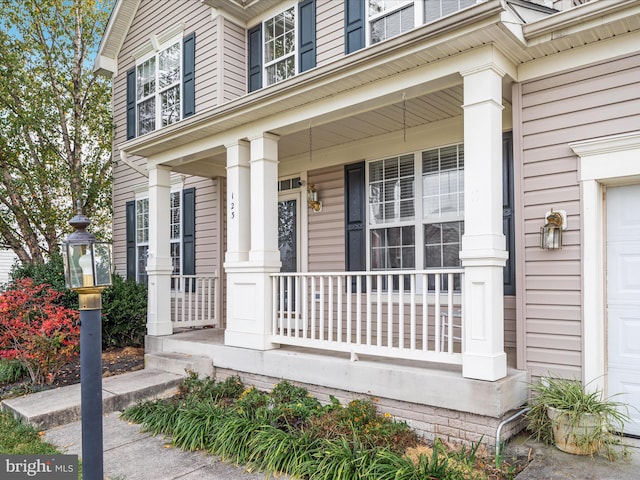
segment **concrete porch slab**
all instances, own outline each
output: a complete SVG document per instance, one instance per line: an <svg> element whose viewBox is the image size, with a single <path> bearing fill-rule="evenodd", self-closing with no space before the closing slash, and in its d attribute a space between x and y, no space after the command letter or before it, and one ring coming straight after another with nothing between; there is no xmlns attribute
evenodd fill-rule
<svg viewBox="0 0 640 480"><path fill-rule="evenodd" d="M360 356L359 361L351 361L348 354L296 348L285 348L263 351L225 346L222 329L206 329L186 331L163 337L146 337L146 353L171 352L209 357L215 369L231 370L342 390L367 395L496 418L500 418L525 403L528 391L526 372L510 368L506 377L494 382L463 378L460 366L439 365L423 362L382 359L374 357Z"/></svg>

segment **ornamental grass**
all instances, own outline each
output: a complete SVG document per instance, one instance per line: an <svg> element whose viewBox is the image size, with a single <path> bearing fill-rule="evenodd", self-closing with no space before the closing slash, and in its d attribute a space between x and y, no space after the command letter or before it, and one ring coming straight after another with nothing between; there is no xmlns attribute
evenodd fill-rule
<svg viewBox="0 0 640 480"><path fill-rule="evenodd" d="M394 479L399 480L436 479L459 480L488 478L475 459L478 444L468 450L449 451L439 440L427 447L405 423L378 411L373 399L355 399L344 406L333 396L329 405L323 405L305 389L284 381L278 384L269 392L244 386L237 376L220 382L189 373L176 397L140 403L123 412L124 419L142 424L147 431L171 436L174 445L180 449L205 451L232 462L246 465L248 469L263 471L270 475L283 473L295 478L314 480ZM507 478L499 475L490 478Z"/></svg>

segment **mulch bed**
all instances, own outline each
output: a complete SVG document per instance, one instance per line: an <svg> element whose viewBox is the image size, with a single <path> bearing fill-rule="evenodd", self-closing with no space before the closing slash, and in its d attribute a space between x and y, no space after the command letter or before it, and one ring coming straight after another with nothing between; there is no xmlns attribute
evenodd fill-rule
<svg viewBox="0 0 640 480"><path fill-rule="evenodd" d="M109 348L103 351L102 356L102 364L103 378L106 377L138 370L144 368L144 348L140 347L125 347L123 348ZM65 386L80 383L80 358L79 354L74 360L61 368L54 380L52 384L36 387L29 385L28 379L9 384L0 384L0 399L12 396L11 392L24 393Z"/></svg>

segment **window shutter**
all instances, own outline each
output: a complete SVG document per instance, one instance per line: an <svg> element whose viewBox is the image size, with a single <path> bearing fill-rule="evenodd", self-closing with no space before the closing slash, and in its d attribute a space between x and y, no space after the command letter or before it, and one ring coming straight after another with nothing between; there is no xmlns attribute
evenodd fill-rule
<svg viewBox="0 0 640 480"><path fill-rule="evenodd" d="M514 231L515 225L514 216L513 191L514 185L513 162L513 136L512 132L507 132L503 134L503 230L506 242L506 248L509 254L504 270L504 295L515 295L515 238Z"/></svg>
<svg viewBox="0 0 640 480"><path fill-rule="evenodd" d="M183 234L182 242L183 254L182 258L183 264L182 273L185 275L195 275L195 188L184 189L182 196L183 208L182 212ZM193 292L195 289L195 282L191 286Z"/></svg>
<svg viewBox="0 0 640 480"><path fill-rule="evenodd" d="M365 162L358 162L360 163L345 165L345 250L346 254L345 271L362 271L366 270L366 237L365 214ZM355 278L352 287L355 288ZM364 292L364 283L361 288Z"/></svg>
<svg viewBox="0 0 640 480"><path fill-rule="evenodd" d="M248 31L248 57L249 61L248 70L248 91L251 92L256 90L262 88L262 34L261 30L262 24L259 24Z"/></svg>
<svg viewBox="0 0 640 480"><path fill-rule="evenodd" d="M126 102L126 111L127 135L126 133L127 140L135 138L136 134L136 73L134 67L127 72L127 79L126 83L127 87Z"/></svg>
<svg viewBox="0 0 640 480"><path fill-rule="evenodd" d="M189 117L195 113L195 32L194 32L183 38L183 78L182 82L183 108L183 118Z"/></svg>
<svg viewBox="0 0 640 480"><path fill-rule="evenodd" d="M365 8L365 2L361 0L346 0L345 9L345 54L349 54L365 47L365 23L366 19Z"/></svg>
<svg viewBox="0 0 640 480"><path fill-rule="evenodd" d="M316 66L316 4L315 0L303 0L299 5L299 71L303 72Z"/></svg>
<svg viewBox="0 0 640 480"><path fill-rule="evenodd" d="M136 223L135 201L128 201L126 204L126 279L136 279L136 238L135 221Z"/></svg>

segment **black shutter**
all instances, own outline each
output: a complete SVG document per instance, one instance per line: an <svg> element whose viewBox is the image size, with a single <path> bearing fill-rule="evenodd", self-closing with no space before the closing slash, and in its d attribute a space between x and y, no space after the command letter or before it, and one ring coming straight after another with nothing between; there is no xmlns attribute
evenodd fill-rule
<svg viewBox="0 0 640 480"><path fill-rule="evenodd" d="M185 275L195 275L195 188L184 189L182 195L182 213L183 217L182 222L183 226L182 249L182 273ZM192 291L195 291L195 281L191 286Z"/></svg>
<svg viewBox="0 0 640 480"><path fill-rule="evenodd" d="M135 201L126 202L126 279L136 279L136 230Z"/></svg>
<svg viewBox="0 0 640 480"><path fill-rule="evenodd" d="M515 295L515 233L513 193L514 184L513 161L513 136L512 132L507 132L503 134L503 230L505 237L507 250L509 255L504 270L504 295Z"/></svg>
<svg viewBox="0 0 640 480"><path fill-rule="evenodd" d="M299 71L303 72L316 66L316 4L315 0L302 0L299 5Z"/></svg>
<svg viewBox="0 0 640 480"><path fill-rule="evenodd" d="M345 251L346 255L345 264L345 271L366 271L366 240L365 207L366 200L365 195L365 162L358 162L360 163L345 165ZM355 278L352 286L355 290ZM365 287L363 283L362 290L364 291Z"/></svg>
<svg viewBox="0 0 640 480"><path fill-rule="evenodd" d="M261 30L262 24L259 24L248 31L248 57L249 61L248 70L248 91L251 92L256 90L262 88L262 34Z"/></svg>
<svg viewBox="0 0 640 480"><path fill-rule="evenodd" d="M183 118L189 117L195 113L195 32L194 32L183 38L183 77L182 81L183 109Z"/></svg>
<svg viewBox="0 0 640 480"><path fill-rule="evenodd" d="M127 84L126 101L126 132L127 132L126 136L127 140L135 138L136 134L136 72L134 67L127 72L127 79L126 86Z"/></svg>
<svg viewBox="0 0 640 480"><path fill-rule="evenodd" d="M362 0L346 0L345 9L345 54L351 53L365 47L365 23L366 19L365 6L365 2Z"/></svg>

